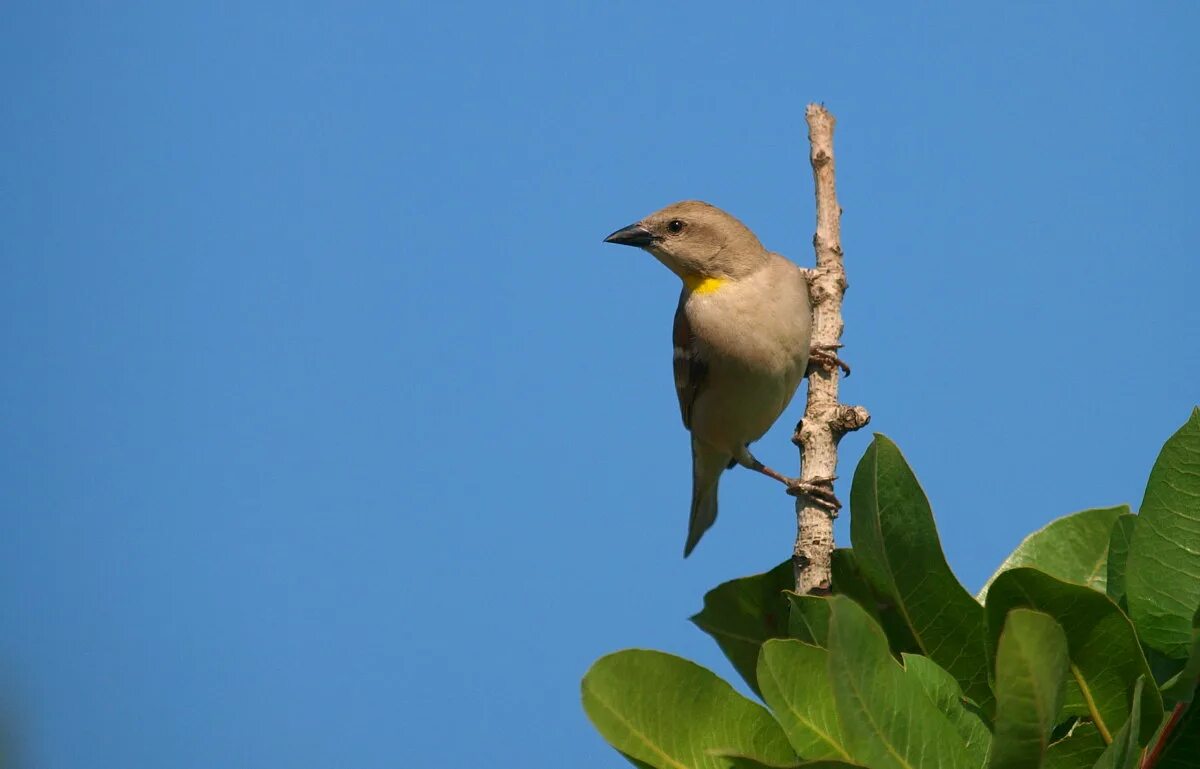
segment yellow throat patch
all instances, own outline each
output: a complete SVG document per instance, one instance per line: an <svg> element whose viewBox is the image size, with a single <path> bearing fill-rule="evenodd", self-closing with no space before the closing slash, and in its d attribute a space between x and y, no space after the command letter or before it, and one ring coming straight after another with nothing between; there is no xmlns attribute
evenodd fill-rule
<svg viewBox="0 0 1200 769"><path fill-rule="evenodd" d="M722 278L695 276L690 275L683 278L683 282L690 292L701 294L709 294L716 291L728 282L728 279Z"/></svg>

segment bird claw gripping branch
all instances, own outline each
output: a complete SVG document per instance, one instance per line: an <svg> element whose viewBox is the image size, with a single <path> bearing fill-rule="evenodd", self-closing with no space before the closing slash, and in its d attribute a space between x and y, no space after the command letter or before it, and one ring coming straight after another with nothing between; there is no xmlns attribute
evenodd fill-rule
<svg viewBox="0 0 1200 769"><path fill-rule="evenodd" d="M849 377L851 373L850 366L835 353L844 346L840 344L821 344L813 345L810 350L809 367L810 371L818 367L832 373L839 369L843 371L845 376Z"/></svg>
<svg viewBox="0 0 1200 769"><path fill-rule="evenodd" d="M833 491L833 482L838 476L813 478L809 481L794 479L787 484L787 493L793 496L805 495L817 505L825 509L834 517L842 507L842 504L835 495Z"/></svg>

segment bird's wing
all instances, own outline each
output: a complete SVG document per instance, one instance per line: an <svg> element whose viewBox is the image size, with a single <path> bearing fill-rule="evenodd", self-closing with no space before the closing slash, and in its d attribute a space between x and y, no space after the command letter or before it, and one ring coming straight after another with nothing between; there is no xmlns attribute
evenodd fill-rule
<svg viewBox="0 0 1200 769"><path fill-rule="evenodd" d="M674 378L683 424L689 431L692 426L692 408L699 393L703 388L707 372L707 366L699 356L699 351L696 339L692 333L686 315L684 305L686 296L682 295L674 317L673 334L673 366Z"/></svg>

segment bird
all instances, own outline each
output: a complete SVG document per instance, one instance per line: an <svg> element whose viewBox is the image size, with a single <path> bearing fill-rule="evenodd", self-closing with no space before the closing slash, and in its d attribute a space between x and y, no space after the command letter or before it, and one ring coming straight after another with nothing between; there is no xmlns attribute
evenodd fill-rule
<svg viewBox="0 0 1200 769"><path fill-rule="evenodd" d="M807 273L785 257L766 249L755 234L737 218L710 204L692 199L672 204L608 235L603 242L643 248L683 281L673 321L673 375L683 425L691 434L692 494L684 558L688 557L716 519L718 483L723 472L738 464L820 498L832 498L832 490L786 477L755 459L748 446L763 436L786 410L809 366L813 321Z"/></svg>

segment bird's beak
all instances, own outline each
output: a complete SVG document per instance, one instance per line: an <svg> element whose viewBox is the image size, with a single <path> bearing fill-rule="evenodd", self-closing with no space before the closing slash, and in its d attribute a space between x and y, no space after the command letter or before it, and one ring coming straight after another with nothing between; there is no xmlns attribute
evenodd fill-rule
<svg viewBox="0 0 1200 769"><path fill-rule="evenodd" d="M633 224L614 232L604 239L604 242L639 247L645 247L653 243L655 239L649 230L639 224Z"/></svg>

